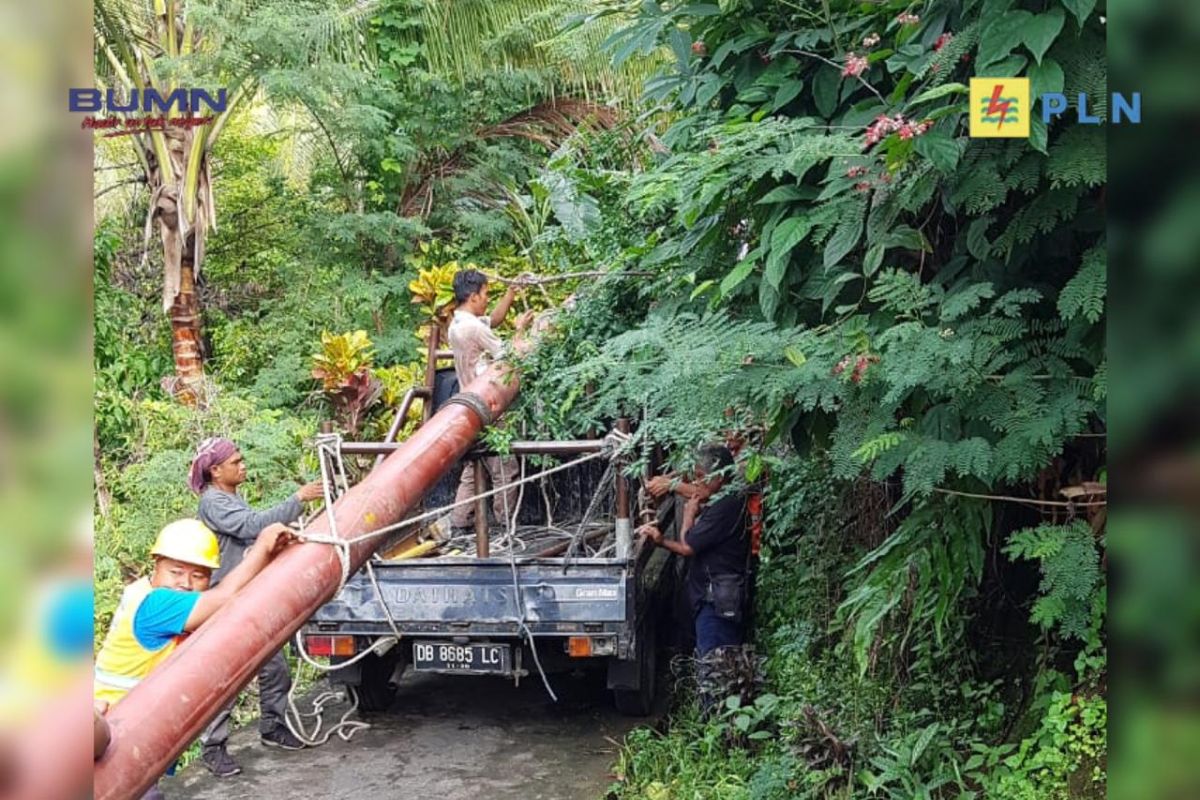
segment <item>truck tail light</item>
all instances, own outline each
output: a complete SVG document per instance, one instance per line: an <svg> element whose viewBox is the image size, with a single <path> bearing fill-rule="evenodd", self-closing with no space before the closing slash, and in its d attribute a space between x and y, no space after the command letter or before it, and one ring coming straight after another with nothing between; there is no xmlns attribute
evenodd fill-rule
<svg viewBox="0 0 1200 800"><path fill-rule="evenodd" d="M568 652L569 656L574 658L583 657L590 657L592 654L592 642L590 637L582 636L573 636L568 638Z"/></svg>
<svg viewBox="0 0 1200 800"><path fill-rule="evenodd" d="M348 635L305 635L305 648L311 656L353 656L356 651L354 636Z"/></svg>

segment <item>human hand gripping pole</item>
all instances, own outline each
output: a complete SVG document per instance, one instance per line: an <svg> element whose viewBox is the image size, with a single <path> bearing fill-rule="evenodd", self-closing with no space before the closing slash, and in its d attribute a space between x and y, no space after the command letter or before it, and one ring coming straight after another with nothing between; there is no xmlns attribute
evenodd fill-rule
<svg viewBox="0 0 1200 800"><path fill-rule="evenodd" d="M635 532L644 536L655 545L660 545L663 539L663 534L654 523L648 523L639 527Z"/></svg>

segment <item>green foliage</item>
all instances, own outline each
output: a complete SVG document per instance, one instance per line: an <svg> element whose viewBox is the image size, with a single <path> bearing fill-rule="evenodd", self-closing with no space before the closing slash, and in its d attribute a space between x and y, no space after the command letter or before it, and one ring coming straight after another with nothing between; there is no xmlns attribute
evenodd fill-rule
<svg viewBox="0 0 1200 800"><path fill-rule="evenodd" d="M672 113L658 134L662 144L630 168L591 168L622 193L598 192L601 223L581 244L610 261L654 273L639 289L596 291L527 364L520 406L529 425L546 433L578 431L626 413L645 416L638 435L681 453L721 434L728 408L745 411L766 430L764 447L751 457L770 466L771 553L760 576L762 637L780 716L783 743L757 753L752 775L734 753L718 754L737 778L733 788L676 761L685 744L672 733L636 769L623 796L746 796L748 779L758 796L1009 796L1031 787L1047 796L1096 796L1095 782L1078 783L1078 759L1049 736L1020 741L1027 732L1060 725L1100 754L1094 719L1047 712L1062 681L1043 680L1053 659L1075 653L1081 680L1094 681L1103 667L1103 586L1092 538L1047 555L1034 620L1050 625L1041 662L1031 637L1013 652L979 650L980 607L1015 590L999 560L994 494L1034 497L1070 480L1058 465L1105 458L1077 436L1103 423L1106 376L1104 338L1103 131L1087 126L1034 123L1029 141L969 140L963 88L973 74L1028 75L1038 91L1104 94L1104 30L1088 3L1059 6L1011 0L947 0L916 9L876 4L828 4L810 16L789 2L639 4L611 45L617 59L660 47L671 56L645 97ZM855 513L821 500L869 478L895 488L865 541L838 542ZM834 757L829 732L861 748L853 766ZM859 80L837 74L852 50L868 59ZM808 701L829 731L798 711ZM901 10L919 14L916 24L898 24ZM716 721L690 737L711 737ZM1006 677L984 682L982 670Z"/></svg>
<svg viewBox="0 0 1200 800"><path fill-rule="evenodd" d="M838 609L852 623L854 656L861 672L868 669L871 659L878 656L878 638L886 632L903 647L910 638L933 634L939 645L962 634L959 603L972 593L982 578L985 543L992 517L986 503L951 498L944 501L927 503L911 513L882 545L865 556L847 575L854 586ZM897 616L899 624L886 624Z"/></svg>
<svg viewBox="0 0 1200 800"><path fill-rule="evenodd" d="M334 18L305 28L270 4L249 17L211 17L212 29L250 44L277 68L262 76L269 101L229 123L211 156L221 227L211 235L201 288L213 397L196 411L165 403L157 380L171 371L167 333L156 311L157 268L138 264L141 210L97 228L96 412L100 470L113 500L97 536L97 621L101 626L160 525L195 508L183 478L195 442L216 432L232 436L247 452L252 503L281 499L314 469L304 445L318 424L310 356L322 331L363 331L359 345L328 353L320 368L335 392L380 386L387 409L343 421L378 435L421 368L417 327L446 305L447 264L476 262L502 273L611 270L613 277L557 286L530 299L536 309L576 291L575 311L560 314L525 368L514 416L531 436L574 438L625 415L641 417L638 445L664 444L677 460L698 442L721 437L733 411L764 430L745 456L746 477L767 479L767 528L758 591L759 648L767 655L768 695L702 720L684 694L665 733L637 729L620 756L619 797L1077 797L1103 794L1106 596L1099 543L1082 522L1009 533L1013 517L979 495L1045 496L1105 459L1094 434L1106 419L1104 145L1101 129L1035 120L1030 140L969 140L964 86L978 72L1029 76L1036 90L1104 97L1104 29L1090 0L941 0L923 5L767 2L584 4L557 1L474 4L390 0L354 11L371 17L359 50L371 69L309 56L339 42ZM619 107L618 84L644 67L640 54L662 69L643 85L647 115L614 123L593 106L564 106L572 86ZM851 51L868 60L858 79L839 74ZM603 40L625 72L595 68ZM997 629L1029 606L1038 626ZM1043 581L1035 597L1020 576L1031 571L1035 560ZM500 449L514 436L512 423L486 435ZM1074 679L1056 670L1074 658Z"/></svg>
<svg viewBox="0 0 1200 800"><path fill-rule="evenodd" d="M692 712L684 711L674 717L671 733L665 737L650 728L638 728L629 735L615 770L618 781L616 788L623 797L664 800L677 796L692 797L700 796L733 800L749 800L748 782L755 769L750 753L742 749L727 750L725 742L726 723L706 724Z"/></svg>
<svg viewBox="0 0 1200 800"><path fill-rule="evenodd" d="M147 309L146 295L153 297L160 291L156 285L150 285L145 295L147 284L133 279L130 289L119 285L117 272L123 267L122 250L130 245L129 239L121 236L117 219L109 219L97 226L94 238L95 271L93 360L94 370L94 402L97 442L103 451L117 456L113 451L123 449L133 431L134 400L138 395L156 397L161 396L157 380L173 370L167 326L151 300Z"/></svg>
<svg viewBox="0 0 1200 800"><path fill-rule="evenodd" d="M1023 740L1013 754L991 763L990 750L982 747L966 764L983 787L985 796L1011 798L1015 800L1065 800L1078 797L1106 797L1107 783L1105 759L1107 750L1107 703L1103 697L1074 695L1069 692L1053 692L1039 728L1033 735Z"/></svg>
<svg viewBox="0 0 1200 800"><path fill-rule="evenodd" d="M1086 638L1096 588L1100 581L1100 560L1094 533L1085 522L1077 521L1069 525L1043 525L1013 533L1005 547L1005 552L1009 557L1037 561L1042 574L1040 589L1042 595L1033 606L1031 620L1044 629L1055 630L1063 637Z"/></svg>
<svg viewBox="0 0 1200 800"><path fill-rule="evenodd" d="M891 798L895 800L910 798L939 796L945 789L953 786L961 791L965 786L955 767L955 754L946 741L938 736L942 726L936 722L882 746L882 753L871 760L870 766L859 774L868 796Z"/></svg>
<svg viewBox="0 0 1200 800"><path fill-rule="evenodd" d="M1086 253L1079 271L1063 288L1059 295L1058 308L1063 318L1069 321L1081 315L1090 322L1097 322L1104 313L1107 284L1107 269L1106 254L1103 249L1097 248Z"/></svg>
<svg viewBox="0 0 1200 800"><path fill-rule="evenodd" d="M823 48L829 41L809 28L796 29L781 6L710 8L684 2L668 9L644 6L623 42L661 41L678 56L649 93L681 112L662 139L672 150L632 176L624 197L601 205L607 235L621 237L630 216L647 235L629 237L617 258L659 274L642 291L654 294L657 307L638 330L604 341L569 327L561 339L568 367L532 384L537 403L586 424L637 408L651 413L654 438L680 444L714 434L724 408L744 405L765 421L780 441L807 436L807 415L817 409L836 414L835 425L808 445L830 446L839 475L852 476L868 461L874 476L901 475L908 497L926 497L937 487L989 487L1029 480L1102 410L1093 381L1103 353L1103 291L1095 256L1105 247L1097 232L1096 137L1054 129L1046 155L1022 141L966 140L964 109L953 81L923 92L913 80L930 66L934 39L953 30L951 44L976 41L957 21L985 3L947 3L910 35L893 30L881 9L840 12L838 26L855 37L886 29L896 36L895 55L873 62L866 80L888 100L882 106L867 88L848 80L832 103L819 92L827 67L794 51ZM978 58L999 63L1021 49L1050 81L1056 64L1068 85L1085 71L1078 54L1092 51L1099 30L1089 25L1083 35L1061 33L1063 14L1022 11L988 16ZM954 154L889 135L872 148L859 132L878 116L914 108L935 122L916 139L953 144ZM775 90L788 85L802 88L780 105ZM681 46L697 41L711 54L683 52ZM903 418L917 421L902 437L895 423Z"/></svg>
<svg viewBox="0 0 1200 800"><path fill-rule="evenodd" d="M641 409L650 420L640 435L687 448L720 431L726 407L746 407L781 439L806 435L801 418L815 411L838 411L829 443L838 474L849 478L860 471L864 456L871 456L874 476L881 478L901 470L907 496L923 497L958 478L988 485L1031 478L1098 409L1091 382L1079 381L1072 365L1094 352L1072 342L1076 335L1058 322L1015 317L1038 299L1030 289L1007 292L989 300L992 284L967 283L950 295L942 287L918 285L903 273L887 273L873 296L883 314L850 318L836 331L788 329L723 312L709 315L654 313L641 326L596 344L583 327L565 327L555 355L538 354L528 366L535 379L521 401L523 408L543 407L534 424L551 425L558 416L569 416L580 429L594 421ZM922 420L900 437L895 429L896 418ZM859 363L854 370L845 369L846 360Z"/></svg>

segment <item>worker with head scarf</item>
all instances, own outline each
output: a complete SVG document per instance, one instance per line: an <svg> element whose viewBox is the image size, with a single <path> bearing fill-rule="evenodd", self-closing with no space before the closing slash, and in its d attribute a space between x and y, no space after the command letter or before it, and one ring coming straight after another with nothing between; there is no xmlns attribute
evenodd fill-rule
<svg viewBox="0 0 1200 800"><path fill-rule="evenodd" d="M151 550L155 565L149 577L143 577L126 587L95 662L94 679L94 697L98 711L103 713L120 700L174 651L183 638L214 614L276 555L294 541L291 531L282 525L271 525L264 529L236 567L228 572L219 586L212 587L212 575L221 565L216 536L197 519L182 519L166 525L158 535ZM162 798L156 784L144 798Z"/></svg>
<svg viewBox="0 0 1200 800"><path fill-rule="evenodd" d="M248 477L243 455L230 439L213 437L201 442L191 465L188 486L200 497L198 516L216 535L220 547L221 567L213 574L213 585L219 585L242 560L247 550L268 526L278 523L290 523L299 519L303 510L302 503L320 498L323 493L321 481L315 481L305 485L284 502L262 511L254 511L238 491ZM259 731L263 745L291 750L301 749L305 746L287 727L284 717L291 680L285 657L281 649L264 663L258 674L260 703ZM229 720L235 700L221 710L202 734L202 762L218 777L228 777L239 773L242 769L228 752Z"/></svg>

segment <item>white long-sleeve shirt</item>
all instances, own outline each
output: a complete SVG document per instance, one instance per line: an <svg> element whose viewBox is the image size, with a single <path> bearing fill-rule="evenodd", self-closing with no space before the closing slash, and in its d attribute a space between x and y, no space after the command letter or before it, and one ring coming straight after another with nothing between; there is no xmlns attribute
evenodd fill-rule
<svg viewBox="0 0 1200 800"><path fill-rule="evenodd" d="M475 315L461 309L455 311L448 331L448 340L453 350L456 375L461 391L477 377L485 372L494 361L504 355L505 343L492 331L489 317Z"/></svg>

